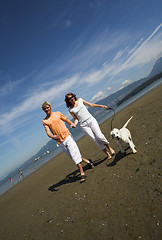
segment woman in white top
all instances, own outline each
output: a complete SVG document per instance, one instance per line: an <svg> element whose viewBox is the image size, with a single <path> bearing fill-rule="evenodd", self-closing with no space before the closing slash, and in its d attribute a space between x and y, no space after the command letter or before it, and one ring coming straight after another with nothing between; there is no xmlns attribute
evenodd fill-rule
<svg viewBox="0 0 162 240"><path fill-rule="evenodd" d="M109 143L101 131L101 130L97 121L96 120L90 113L86 107L100 107L104 109L105 109L108 107L104 105L93 104L86 101L81 98L77 99L76 95L70 92L71 93L66 94L65 96L65 100L66 104L69 109L70 114L73 115L75 128L79 121L79 123L82 130L84 132L94 141L99 148L107 154L108 158L110 160L115 153L115 151L110 147Z"/></svg>

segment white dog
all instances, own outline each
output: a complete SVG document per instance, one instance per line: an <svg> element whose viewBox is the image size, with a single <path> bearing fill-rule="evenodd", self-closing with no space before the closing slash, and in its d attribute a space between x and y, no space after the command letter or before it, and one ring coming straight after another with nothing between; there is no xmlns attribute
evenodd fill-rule
<svg viewBox="0 0 162 240"><path fill-rule="evenodd" d="M110 136L111 134L112 138L116 138L116 140L120 148L120 150L123 154L125 151L123 146L123 142L129 144L130 148L132 149L133 153L136 153L137 152L135 148L135 146L132 140L132 138L130 132L126 127L133 117L133 115L125 124L121 129L114 128L110 133Z"/></svg>

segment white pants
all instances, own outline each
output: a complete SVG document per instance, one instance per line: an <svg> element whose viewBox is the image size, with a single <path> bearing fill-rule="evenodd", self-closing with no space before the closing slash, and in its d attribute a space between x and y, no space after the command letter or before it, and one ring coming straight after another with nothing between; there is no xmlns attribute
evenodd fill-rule
<svg viewBox="0 0 162 240"><path fill-rule="evenodd" d="M94 117L92 117L87 120L83 122L80 122L80 126L83 132L85 132L96 144L101 150L105 149L105 144L109 144L109 143L105 137L102 133L101 131L98 123Z"/></svg>
<svg viewBox="0 0 162 240"><path fill-rule="evenodd" d="M78 147L76 143L71 135L69 135L65 140L65 141L60 143L59 145L64 152L72 159L75 163L76 164L80 163L82 160L80 152Z"/></svg>

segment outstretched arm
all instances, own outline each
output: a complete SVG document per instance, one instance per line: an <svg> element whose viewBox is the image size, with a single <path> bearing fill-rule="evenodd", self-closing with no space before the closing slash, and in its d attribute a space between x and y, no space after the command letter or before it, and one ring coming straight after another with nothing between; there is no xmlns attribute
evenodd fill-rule
<svg viewBox="0 0 162 240"><path fill-rule="evenodd" d="M69 124L71 128L75 128L76 126L72 121L66 118L64 121L68 124Z"/></svg>
<svg viewBox="0 0 162 240"><path fill-rule="evenodd" d="M78 120L76 116L74 115L76 114L74 114L70 112L70 113L72 116L74 120L74 122L75 128L78 123Z"/></svg>
<svg viewBox="0 0 162 240"><path fill-rule="evenodd" d="M102 105L90 103L86 101L83 99L84 106L85 105L88 107L100 107L104 109L105 109L109 108L105 105Z"/></svg>
<svg viewBox="0 0 162 240"><path fill-rule="evenodd" d="M76 127L74 123L70 120L65 117L67 116L64 116L61 112L61 120L65 122L70 125L71 128L75 128Z"/></svg>

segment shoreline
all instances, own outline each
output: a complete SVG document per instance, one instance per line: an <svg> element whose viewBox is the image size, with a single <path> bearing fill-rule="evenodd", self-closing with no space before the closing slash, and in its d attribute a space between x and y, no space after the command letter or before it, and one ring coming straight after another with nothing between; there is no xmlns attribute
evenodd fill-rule
<svg viewBox="0 0 162 240"><path fill-rule="evenodd" d="M80 184L79 177L79 173L73 161L67 157L64 153L61 153L46 163L37 170L3 194L0 198L1 223L0 228L0 233L2 238L7 240L14 239L19 240L25 239L44 240L63 239L70 240L71 238L83 240L84 239L100 239L104 240L111 239L149 239L160 239L161 234L160 229L161 219L161 188L160 184L161 172L161 161L160 157L162 133L161 127L161 115L162 107L161 94L162 86L160 85L135 101L123 109L117 112L112 125L120 129L132 114L133 118L128 126L137 149L137 153L133 155L129 148L125 157L121 154L115 141L110 138L110 127L111 118L100 124L101 129L113 148L116 150L116 157L109 161L105 158L105 154L99 150L92 140L85 136L77 141L78 145L83 157L92 159L95 164L95 169L89 169L83 164L87 177L85 183Z"/></svg>

